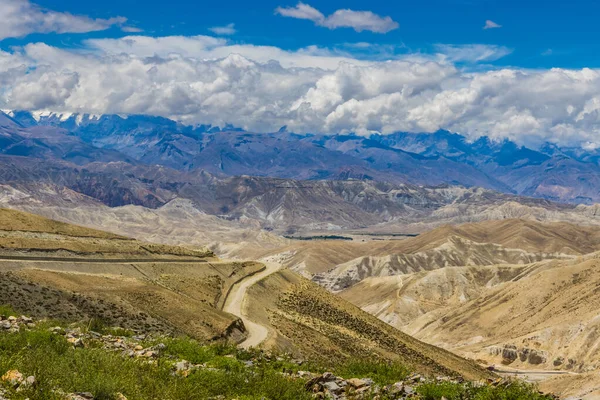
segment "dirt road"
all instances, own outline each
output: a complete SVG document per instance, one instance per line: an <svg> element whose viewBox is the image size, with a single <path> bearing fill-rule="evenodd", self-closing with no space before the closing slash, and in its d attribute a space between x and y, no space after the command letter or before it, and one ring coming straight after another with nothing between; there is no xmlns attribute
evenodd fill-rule
<svg viewBox="0 0 600 400"><path fill-rule="evenodd" d="M250 276L234 286L225 302L223 309L225 311L239 317L243 322L247 330L248 334L247 338L244 342L240 343L240 347L247 348L252 347L256 347L262 343L267 337L269 332L267 328L248 319L244 314L244 305L248 288L264 278L274 273L282 268L281 264L273 262L264 262L266 269L254 275Z"/></svg>
<svg viewBox="0 0 600 400"><path fill-rule="evenodd" d="M508 377L516 377L522 380L532 383L538 383L547 379L558 376L565 375L577 375L577 373L566 371L542 370L532 370L514 369L509 367L501 366L503 367L498 367L493 371L501 376Z"/></svg>
<svg viewBox="0 0 600 400"><path fill-rule="evenodd" d="M32 256L0 255L0 261L19 261L42 262L50 262L55 263L59 262L78 263L129 263L206 263L208 260L200 258L149 258L102 258L82 257L80 258L72 257Z"/></svg>

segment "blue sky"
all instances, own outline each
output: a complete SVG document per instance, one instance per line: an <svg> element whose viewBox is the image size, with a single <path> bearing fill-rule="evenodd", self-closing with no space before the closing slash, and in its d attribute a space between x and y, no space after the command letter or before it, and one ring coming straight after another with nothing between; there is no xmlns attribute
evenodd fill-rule
<svg viewBox="0 0 600 400"><path fill-rule="evenodd" d="M434 132L442 128L474 138L484 135L497 139L508 138L532 147L547 142L591 148L600 148L600 48L596 18L600 11L599 1L429 0L406 2L340 0L332 1L307 1L255 0L250 7L240 0L210 3L177 0L161 1L106 0L102 2L66 0L0 0L0 110L30 110L36 113L143 114L163 116L191 124L232 125L256 132L273 132L284 126L297 133L350 133Z"/></svg>
<svg viewBox="0 0 600 400"><path fill-rule="evenodd" d="M278 7L296 6L295 1L257 0L249 7L246 1L235 0L220 2L209 2L178 0L165 1L148 0L141 6L138 0L106 0L101 2L73 0L40 0L36 3L48 9L85 15L95 18L109 18L117 15L126 17L131 25L143 29L143 34L156 36L212 34L207 28L233 23L237 32L229 37L236 42L276 46L286 49L295 49L311 45L329 47L349 42L365 42L398 46L397 52L431 52L435 44L491 44L510 48L513 53L493 63L502 66L509 65L530 68L548 68L552 67L575 68L600 66L600 44L597 39L600 27L597 23L597 16L600 12L600 2L588 0L559 1L473 0L434 0L395 2L376 0L367 2L354 0L332 1L307 1L309 5L328 15L339 9L368 10L382 16L389 16L399 24L399 28L384 34L368 32L355 32L352 28L331 29L315 26L311 21L281 17L273 12ZM23 39L6 39L0 46L8 46L34 40L41 40L59 46L77 46L85 37L118 37L127 34L114 28L104 31L84 34L46 35L31 35ZM487 19L502 25L499 29L482 29Z"/></svg>

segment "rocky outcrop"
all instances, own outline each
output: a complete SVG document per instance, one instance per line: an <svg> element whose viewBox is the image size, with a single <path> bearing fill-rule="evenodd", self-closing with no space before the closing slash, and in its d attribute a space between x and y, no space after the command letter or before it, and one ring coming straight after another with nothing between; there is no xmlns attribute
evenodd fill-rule
<svg viewBox="0 0 600 400"><path fill-rule="evenodd" d="M349 288L364 279L372 277L383 277L408 274L454 266L483 266L501 264L527 264L547 259L563 259L572 257L564 254L556 254L540 252L531 252L517 248L507 248L501 245L492 243L479 243L450 233L441 243L435 243L435 247L422 251L390 254L379 256L364 256L336 266L326 272L313 275L312 280L331 291L336 292Z"/></svg>
<svg viewBox="0 0 600 400"><path fill-rule="evenodd" d="M434 378L427 378L418 374L414 374L407 377L392 384L386 385L379 385L369 378L357 378L345 379L328 372L318 375L303 371L289 375L294 378L311 378L305 383L305 388L312 393L315 399L351 400L382 399L398 400L401 399L424 399L418 393L420 386L435 383L450 383L468 386L473 384L465 382L461 379L457 379L445 376L438 376ZM476 383L481 386L487 385L494 386L504 385L507 381L500 379L487 379L489 380Z"/></svg>
<svg viewBox="0 0 600 400"><path fill-rule="evenodd" d="M491 355L500 356L503 364L508 365L518 360L523 363L527 363L533 365L538 365L547 363L548 359L548 355L547 352L526 347L519 348L515 345L511 344L507 344L501 347L499 346L493 346L487 349ZM560 359L555 359L553 363L556 367L562 365L564 361Z"/></svg>

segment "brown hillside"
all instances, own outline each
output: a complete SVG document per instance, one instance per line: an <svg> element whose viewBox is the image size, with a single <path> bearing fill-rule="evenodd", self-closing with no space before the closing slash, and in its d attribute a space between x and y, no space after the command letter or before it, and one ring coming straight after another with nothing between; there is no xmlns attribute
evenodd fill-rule
<svg viewBox="0 0 600 400"><path fill-rule="evenodd" d="M96 258L129 258L133 259L146 257L157 258L214 258L214 254L210 250L203 248L194 249L178 246L165 245L139 241L110 233L78 226L56 221L25 212L7 209L0 209L0 256L7 257L37 256L64 258L92 256Z"/></svg>
<svg viewBox="0 0 600 400"><path fill-rule="evenodd" d="M531 262L542 259L586 254L600 249L600 228L588 226L579 226L564 222L546 223L517 219L495 220L454 226L446 225L432 230L415 237L402 240L387 240L362 242L352 241L319 240L302 242L298 241L269 253L273 254L278 253L285 255L285 265L296 270L304 271L310 275L326 273L343 264L368 264L379 262L375 259L392 256L403 258L408 255L428 254L428 267L415 270L434 268L429 257L438 258L441 266L448 265L460 266L466 260L473 264L484 265L503 263ZM457 241L452 238L461 238L477 244L494 244L502 247L487 246L482 257L472 257L468 249L464 255L451 256L449 260L444 256L435 255L439 246L448 251L448 243L454 248ZM463 253L460 244L457 252ZM513 254L507 258L506 252ZM514 248L521 251L515 253ZM501 254L496 258L495 253Z"/></svg>
<svg viewBox="0 0 600 400"><path fill-rule="evenodd" d="M32 214L10 209L0 208L0 231L18 231L27 232L50 233L66 236L99 238L110 239L120 239L125 240L127 238L104 231L82 227L57 221Z"/></svg>
<svg viewBox="0 0 600 400"><path fill-rule="evenodd" d="M533 252L559 253L575 255L586 254L600 249L600 229L596 227L580 226L564 222L539 222L517 219L506 219L508 220L489 221L465 224L456 226L447 225L423 234L413 239L407 240L405 252L419 251L452 235L457 235L475 242L500 244L505 247L521 249Z"/></svg>
<svg viewBox="0 0 600 400"><path fill-rule="evenodd" d="M116 325L142 332L150 331L183 333L204 341L225 338L235 341L242 341L248 333L239 318L221 310L232 285L263 269L263 265L255 262L228 262L208 257L192 257L211 253L171 246L154 245L110 235L91 234L85 228L71 227L24 213L12 213L20 221L9 226L20 230L0 229L0 304L10 304L19 312L36 317L48 317L70 321L100 319L108 325ZM285 269L250 287L250 296L246 297L247 315L250 320L267 325L272 333L268 347L291 351L324 361L347 358L368 357L402 361L423 374L459 375L471 379L484 378L491 375L472 362L414 339L292 272ZM80 228L84 236L77 236Z"/></svg>
<svg viewBox="0 0 600 400"><path fill-rule="evenodd" d="M326 362L351 357L375 357L398 360L426 374L442 374L459 375L469 379L480 379L490 375L475 363L461 358L451 353L419 341L395 329L315 284L288 270L283 270L270 276L252 287L249 292L250 300L247 312L257 321L270 327L271 333L267 343L267 347L293 352Z"/></svg>

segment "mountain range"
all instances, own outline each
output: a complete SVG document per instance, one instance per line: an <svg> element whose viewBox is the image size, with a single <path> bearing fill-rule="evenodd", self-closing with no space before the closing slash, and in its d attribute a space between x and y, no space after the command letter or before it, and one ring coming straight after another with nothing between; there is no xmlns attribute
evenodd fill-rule
<svg viewBox="0 0 600 400"><path fill-rule="evenodd" d="M600 153L597 149L564 148L548 143L537 149L530 149L509 140L495 141L485 136L473 141L459 134L441 131L430 134L396 133L388 135L375 134L370 136L293 134L284 129L275 133L252 133L228 126L222 129L210 126L188 126L162 117L41 113L22 111L7 111L0 114L0 152L5 155L34 157L45 160L64 161L81 166L96 163L123 162L123 170L144 166L159 166L194 175L204 171L219 177L246 175L301 180L357 180L430 186L443 185L458 185L466 187L480 187L510 194L541 198L560 202L590 204L600 200Z"/></svg>
<svg viewBox="0 0 600 400"><path fill-rule="evenodd" d="M418 371L454 371L474 379L489 375L476 364L537 371L560 378L546 389L569 396L583 392L569 389L585 374L597 371L597 260L600 254L599 158L593 149L560 148L549 143L534 150L507 140L499 142L483 137L473 141L454 133L370 135L300 135L288 132L252 133L231 127L187 126L162 117L0 112L0 207L1 235L7 286L4 301L42 318L48 306L29 308L41 296L46 303L65 305L51 310L88 318L101 312L121 323L149 324L154 329L173 329L206 340L224 336L317 359L339 353L352 358L370 354L416 364ZM189 256L201 258L207 269L187 265ZM73 292L80 296L77 304L61 301ZM43 291L52 290L60 299L45 299ZM42 294L29 295L26 289L33 284ZM60 223L14 210L26 211L64 223ZM448 349L459 357L428 345ZM597 385L596 376L587 383Z"/></svg>

